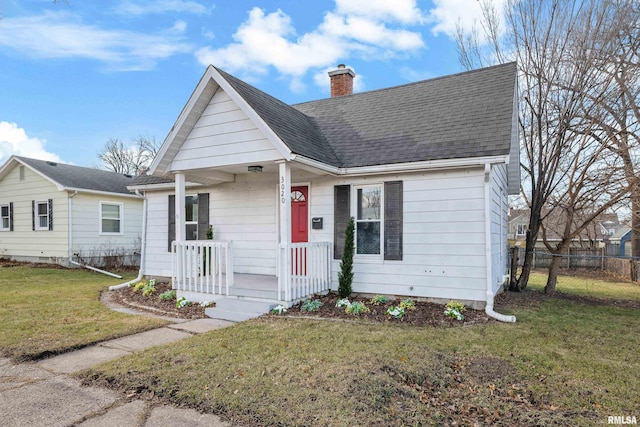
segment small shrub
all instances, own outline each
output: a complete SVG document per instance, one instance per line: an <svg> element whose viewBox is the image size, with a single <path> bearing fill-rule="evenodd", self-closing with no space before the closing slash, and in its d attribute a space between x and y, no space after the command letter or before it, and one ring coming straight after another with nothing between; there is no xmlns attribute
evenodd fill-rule
<svg viewBox="0 0 640 427"><path fill-rule="evenodd" d="M369 312L371 310L362 302L356 301L351 304L351 305L346 307L345 312L349 314L356 315L357 315Z"/></svg>
<svg viewBox="0 0 640 427"><path fill-rule="evenodd" d="M355 221L353 217L351 217L345 231L345 242L344 251L341 259L340 270L338 277L339 284L338 293L341 298L346 298L350 296L352 292L352 284L354 275L353 270L353 261L355 249L354 239L355 227Z"/></svg>
<svg viewBox="0 0 640 427"><path fill-rule="evenodd" d="M348 307L351 306L351 302L347 299L349 298L342 298L337 301L335 306L338 308Z"/></svg>
<svg viewBox="0 0 640 427"><path fill-rule="evenodd" d="M399 306L395 307L396 306L392 306L390 307L389 307L386 313L391 316L395 318L399 319L403 317L405 313L405 309L403 307Z"/></svg>
<svg viewBox="0 0 640 427"><path fill-rule="evenodd" d="M193 304L184 297L180 297L176 302L176 308L180 308L190 306L191 304Z"/></svg>
<svg viewBox="0 0 640 427"><path fill-rule="evenodd" d="M215 306L215 302L211 301L212 302L207 301L203 301L199 303L200 307L206 308L209 307Z"/></svg>
<svg viewBox="0 0 640 427"><path fill-rule="evenodd" d="M300 310L309 312L316 311L322 304L320 300L315 299L313 300L305 300L302 305Z"/></svg>
<svg viewBox="0 0 640 427"><path fill-rule="evenodd" d="M169 290L160 294L159 297L162 300L171 301L176 299L176 291L174 290Z"/></svg>
<svg viewBox="0 0 640 427"><path fill-rule="evenodd" d="M271 311L272 314L276 314L279 315L284 313L287 312L287 308L282 305L277 305L279 306L274 307Z"/></svg>
<svg viewBox="0 0 640 427"><path fill-rule="evenodd" d="M453 318L460 321L464 319L462 312L466 309L463 303L452 300L446 304L446 308L444 312L445 316Z"/></svg>
<svg viewBox="0 0 640 427"><path fill-rule="evenodd" d="M149 283L148 283L142 288L142 292L143 296L147 297L152 295L155 291L155 286L154 286Z"/></svg>
<svg viewBox="0 0 640 427"><path fill-rule="evenodd" d="M387 296L383 295L375 295L370 301L372 305L381 305L386 304L389 300L389 298Z"/></svg>
<svg viewBox="0 0 640 427"><path fill-rule="evenodd" d="M399 307L400 307L405 310L415 310L416 308L415 302L413 300L409 299L405 299L400 302Z"/></svg>
<svg viewBox="0 0 640 427"><path fill-rule="evenodd" d="M136 292L141 290L146 286L146 282L145 281L141 281L130 285L132 286L134 291L136 291Z"/></svg>

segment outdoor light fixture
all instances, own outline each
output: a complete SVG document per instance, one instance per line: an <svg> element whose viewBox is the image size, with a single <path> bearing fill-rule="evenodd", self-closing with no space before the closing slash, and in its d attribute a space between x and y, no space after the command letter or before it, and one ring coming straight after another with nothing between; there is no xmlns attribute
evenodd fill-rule
<svg viewBox="0 0 640 427"><path fill-rule="evenodd" d="M248 171L250 172L257 173L261 173L263 169L264 168L260 165L254 165L252 166L248 166Z"/></svg>

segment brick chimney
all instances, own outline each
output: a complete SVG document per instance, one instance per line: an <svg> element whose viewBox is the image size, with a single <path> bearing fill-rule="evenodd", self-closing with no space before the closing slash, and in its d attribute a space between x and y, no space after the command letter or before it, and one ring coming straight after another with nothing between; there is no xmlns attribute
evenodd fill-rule
<svg viewBox="0 0 640 427"><path fill-rule="evenodd" d="M351 95L353 92L353 81L355 74L350 68L346 68L344 64L339 64L337 69L329 72L331 92L331 97L336 97L346 95Z"/></svg>

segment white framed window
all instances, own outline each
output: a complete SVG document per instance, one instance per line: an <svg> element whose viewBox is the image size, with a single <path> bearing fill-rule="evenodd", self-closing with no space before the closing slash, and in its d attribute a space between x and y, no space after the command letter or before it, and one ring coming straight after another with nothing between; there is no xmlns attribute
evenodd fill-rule
<svg viewBox="0 0 640 427"><path fill-rule="evenodd" d="M383 191L383 184L372 185L354 186L354 203L351 205L355 207L354 218L355 216L355 243L357 255L371 255L380 256L383 252L383 242L384 228Z"/></svg>
<svg viewBox="0 0 640 427"><path fill-rule="evenodd" d="M116 202L106 202L100 201L100 234L114 235L119 234L123 234L123 204Z"/></svg>
<svg viewBox="0 0 640 427"><path fill-rule="evenodd" d="M0 207L0 231L11 231L11 208L10 204L2 204Z"/></svg>
<svg viewBox="0 0 640 427"><path fill-rule="evenodd" d="M516 235L517 235L521 236L526 235L527 225L525 224L517 224L517 226Z"/></svg>
<svg viewBox="0 0 640 427"><path fill-rule="evenodd" d="M49 201L36 201L34 205L34 226L35 230L50 230L50 220Z"/></svg>
<svg viewBox="0 0 640 427"><path fill-rule="evenodd" d="M198 195L185 195L185 220L186 240L198 240Z"/></svg>

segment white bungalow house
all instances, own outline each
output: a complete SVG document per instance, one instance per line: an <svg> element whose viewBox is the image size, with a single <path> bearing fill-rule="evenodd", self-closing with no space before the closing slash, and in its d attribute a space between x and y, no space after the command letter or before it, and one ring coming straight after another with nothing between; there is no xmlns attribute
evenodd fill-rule
<svg viewBox="0 0 640 427"><path fill-rule="evenodd" d="M133 183L134 177L112 172L16 156L11 156L0 168L0 257L21 261L66 264L78 263L109 267L114 264L135 264L139 256L142 224L143 202L141 197L131 193L126 186Z"/></svg>
<svg viewBox="0 0 640 427"><path fill-rule="evenodd" d="M332 98L289 106L214 66L208 67L163 144L147 175L139 177L131 188L144 193L147 203L143 271L147 276L172 277L174 288L192 300L211 300L217 294L242 297L244 289L259 283L260 292L249 295L289 305L316 292L336 289L347 221L354 216L356 224L356 248L353 291L359 293L396 295L437 300L457 299L492 311L493 297L500 290L506 275L508 195L519 192L519 160L517 128L516 63L512 63L365 93L352 94L353 71L343 66L329 73ZM213 240L204 239L209 225L213 230Z"/></svg>

